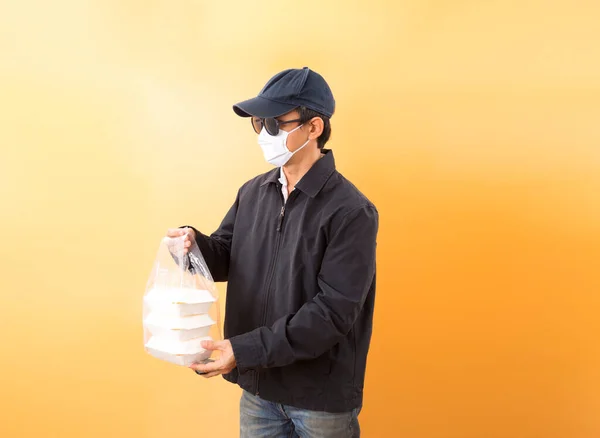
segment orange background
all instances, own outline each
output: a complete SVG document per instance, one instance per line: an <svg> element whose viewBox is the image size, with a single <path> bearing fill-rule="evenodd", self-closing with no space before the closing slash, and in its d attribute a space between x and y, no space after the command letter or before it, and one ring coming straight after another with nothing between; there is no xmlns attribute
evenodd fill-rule
<svg viewBox="0 0 600 438"><path fill-rule="evenodd" d="M597 438L600 434L600 9L597 1L318 1L288 2L127 0L57 1L0 0L0 221L3 243L0 247L0 328L1 344L0 437L120 437L237 436L239 389L219 379L207 381L143 353L140 302L160 238L167 228L190 222L209 233L217 227L244 181L267 170L249 123L233 115L231 104L256 94L271 75L285 68L309 66L326 76L338 100L331 144L340 168L380 209L378 300L361 423L365 437L456 438Z"/></svg>

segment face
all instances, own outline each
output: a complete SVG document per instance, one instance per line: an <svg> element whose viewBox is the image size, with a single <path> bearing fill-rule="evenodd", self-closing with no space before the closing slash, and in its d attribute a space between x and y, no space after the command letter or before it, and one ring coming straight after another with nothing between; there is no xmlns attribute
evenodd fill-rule
<svg viewBox="0 0 600 438"><path fill-rule="evenodd" d="M287 147L290 152L293 152L300 148L308 139L307 124L304 125L287 136ZM298 120L300 117L297 111L294 110L276 118L280 123L293 120ZM300 124L300 122L293 122L289 123L284 123L280 125L280 129L289 132L297 128Z"/></svg>
<svg viewBox="0 0 600 438"><path fill-rule="evenodd" d="M289 132L286 145L290 152L294 152L304 145L307 140L316 140L323 131L323 122L321 118L316 117L301 125L299 121L300 116L297 110L293 110L283 115L275 118L279 123L279 130ZM253 117L252 122L255 132L260 133L262 126L262 120ZM309 148L305 148L307 151ZM302 153L303 151L298 152Z"/></svg>
<svg viewBox="0 0 600 438"><path fill-rule="evenodd" d="M297 154L310 154L318 150L317 144L317 140L322 133L325 125L321 117L314 117L305 123L299 128L288 136L287 142L287 146L290 151L293 152L300 148L305 142L310 141L306 148L305 148ZM289 120L296 120L300 118L298 111L294 110L277 118L281 123ZM280 129L283 129L289 132L298 127L301 124L298 122L293 122L291 123L283 124Z"/></svg>

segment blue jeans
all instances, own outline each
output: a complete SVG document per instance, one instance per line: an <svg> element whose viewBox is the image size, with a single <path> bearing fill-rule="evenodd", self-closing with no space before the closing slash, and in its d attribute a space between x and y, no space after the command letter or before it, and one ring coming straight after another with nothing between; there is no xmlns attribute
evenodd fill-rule
<svg viewBox="0 0 600 438"><path fill-rule="evenodd" d="M306 410L266 401L244 390L240 402L240 438L360 438L360 429L358 421L359 407L351 412L339 413L332 413Z"/></svg>

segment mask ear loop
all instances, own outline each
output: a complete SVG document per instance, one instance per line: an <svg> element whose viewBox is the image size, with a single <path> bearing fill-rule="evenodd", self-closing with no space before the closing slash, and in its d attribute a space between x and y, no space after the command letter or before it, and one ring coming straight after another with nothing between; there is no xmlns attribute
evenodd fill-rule
<svg viewBox="0 0 600 438"><path fill-rule="evenodd" d="M302 124L288 132L286 136L284 145L287 151L293 154L294 154L307 145L310 140L309 138L305 144L304 144L298 149L294 152L291 152L288 147L287 145L287 141L289 137L290 134L301 128L304 124ZM281 132L286 132L282 130L281 130Z"/></svg>
<svg viewBox="0 0 600 438"><path fill-rule="evenodd" d="M291 152L292 156L298 152L302 149L310 142L310 138L308 138L306 142L300 147L297 150L293 152ZM290 150L287 147L287 137L286 139L286 144L285 146L288 151Z"/></svg>

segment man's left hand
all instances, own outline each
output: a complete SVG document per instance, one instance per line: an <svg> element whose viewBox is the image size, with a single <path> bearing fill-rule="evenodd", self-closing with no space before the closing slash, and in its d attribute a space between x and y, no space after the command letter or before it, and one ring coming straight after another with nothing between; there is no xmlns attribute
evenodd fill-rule
<svg viewBox="0 0 600 438"><path fill-rule="evenodd" d="M222 374L226 374L232 371L236 367L236 363L232 347L229 340L224 340L222 341L203 341L201 346L207 350L213 351L217 350L221 352L221 354L219 358L213 362L205 364L192 364L189 368L202 373L203 377L210 378Z"/></svg>

